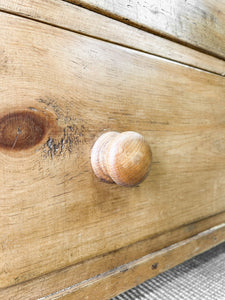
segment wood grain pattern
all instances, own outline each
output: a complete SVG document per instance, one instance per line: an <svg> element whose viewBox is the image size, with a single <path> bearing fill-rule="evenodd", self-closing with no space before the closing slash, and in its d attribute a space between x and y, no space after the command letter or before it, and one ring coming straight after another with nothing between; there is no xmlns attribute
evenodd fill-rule
<svg viewBox="0 0 225 300"><path fill-rule="evenodd" d="M107 41L151 54L170 59L182 63L222 75L225 75L225 61L200 52L150 33L145 32L94 12L60 0L28 0L24 1L18 0L0 0L0 11L8 12L13 14L17 14L27 18L33 19L65 29L101 39Z"/></svg>
<svg viewBox="0 0 225 300"><path fill-rule="evenodd" d="M47 297L51 294L55 294L59 291L66 288L69 290L71 286L73 286L87 279L98 275L119 267L130 262L140 258L159 249L165 248L173 244L184 240L210 228L221 224L225 219L225 212L219 214L191 224L185 225L177 229L165 233L161 235L150 238L106 254L65 268L31 280L0 290L0 296L4 299L22 300L24 299L35 300L41 297ZM218 238L217 237L217 233L215 233L215 237L211 244L209 240L205 245L210 248L223 240ZM120 288L113 290L114 294L119 293L122 291L123 286L117 286ZM148 277L156 275L155 271L153 275L148 274ZM92 291L91 294L95 293L97 291ZM171 258L169 262L174 262ZM84 296L88 296L87 291ZM167 268L171 268L169 264ZM184 255L183 260L186 259Z"/></svg>
<svg viewBox="0 0 225 300"><path fill-rule="evenodd" d="M7 114L0 118L0 148L8 152L12 151L25 150L34 147L42 142L46 135L49 134L49 129L53 124L53 120L50 121L50 118L48 114L39 112L37 113L31 109Z"/></svg>
<svg viewBox="0 0 225 300"><path fill-rule="evenodd" d="M91 153L91 163L94 173L99 179L109 183L115 183L123 186L127 186L131 187L140 184L147 176L150 170L152 159L152 155L150 146L145 140L143 136L138 133L131 131L121 133L109 131L100 136L93 146Z"/></svg>
<svg viewBox="0 0 225 300"><path fill-rule="evenodd" d="M183 43L212 54L219 57L225 58L225 39L224 35L225 19L225 0L203 0L199 1L191 0L186 1L174 0L153 0L149 1L145 0L112 0L108 1L100 0L70 0L68 1L88 8L124 22L161 35Z"/></svg>
<svg viewBox="0 0 225 300"><path fill-rule="evenodd" d="M71 287L65 290L60 291L56 294L50 295L44 299L47 300L57 300L55 299L70 300L74 299L78 300L89 299L92 297L97 300L106 300L130 288L135 286L156 275L183 262L184 257L188 259L211 248L216 245L216 244L225 240L225 223L220 225L198 235L173 245L160 251L150 254L140 259L122 266L118 268L95 277L76 286Z"/></svg>
<svg viewBox="0 0 225 300"><path fill-rule="evenodd" d="M120 134L119 133L115 131L110 131L101 135L96 141L92 148L91 153L91 162L92 168L96 176L101 180L108 183L113 183L113 181L109 174L108 174L106 162L106 157L111 140L116 136Z"/></svg>
<svg viewBox="0 0 225 300"><path fill-rule="evenodd" d="M0 151L1 173L0 179L2 190L0 198L1 261L0 284L1 288L31 279L125 247L141 240L167 232L183 225L197 221L225 210L224 198L225 190L224 178L225 144L224 135L225 109L224 104L225 78L212 74L177 64L136 51L56 28L7 14L0 13L1 46L0 67L1 73L0 82L2 115L25 111L47 112L56 123L50 126L48 134L44 136L41 143L25 150L11 151ZM93 174L90 163L90 151L97 137L106 130L125 131L134 130L144 135L151 146L154 154L151 174L142 185L131 189L102 183Z"/></svg>

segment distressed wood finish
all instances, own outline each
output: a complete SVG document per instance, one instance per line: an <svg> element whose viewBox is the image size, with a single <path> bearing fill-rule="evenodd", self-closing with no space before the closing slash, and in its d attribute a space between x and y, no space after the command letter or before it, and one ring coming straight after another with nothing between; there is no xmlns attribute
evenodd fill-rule
<svg viewBox="0 0 225 300"><path fill-rule="evenodd" d="M11 124L15 138L7 135L12 131L7 129L3 136L8 138L7 146L1 144L0 159L1 165L0 228L1 232L0 269L0 288L20 283L110 253L150 238L159 236L190 223L196 222L225 210L224 197L225 191L224 176L225 146L224 135L225 109L224 104L225 78L109 43L1 12L0 79L1 103L0 124ZM150 145L154 154L151 174L142 185L131 189L102 183L93 174L90 163L91 149L98 136L107 130L123 131L134 130L143 134ZM134 254L137 260L144 252L132 250L129 258ZM156 239L154 243L155 250L159 250L163 243ZM168 234L166 240L168 244L176 241ZM125 260L117 259L113 265L123 264ZM21 114L28 116L21 126ZM34 132L35 124L40 124L38 132ZM80 275L86 280L90 272ZM37 137L30 143L30 136Z"/></svg>
<svg viewBox="0 0 225 300"><path fill-rule="evenodd" d="M25 299L34 300L41 297L47 297L51 294L55 295L51 297L57 296L57 292L66 288L69 294L71 291L72 286L90 278L89 283L93 283L92 278L98 275L114 269L154 252L159 249L165 248L173 244L186 239L222 223L225 219L225 212L219 214L194 223L183 226L177 229L149 239L141 241L113 252L85 261L34 279L8 288L2 289L0 294L3 299L8 299L21 300ZM221 242L225 239L223 235L219 237L216 230L214 239L209 239L205 236L205 249L197 249L201 252L191 250L188 257L190 257L210 248ZM127 282L127 286L117 285L116 286L112 294L117 295L127 288L131 287L135 284ZM146 278L154 276L160 272L160 268L156 268L153 273L146 273ZM93 284L93 289L90 294L100 293ZM166 267L170 268L172 267L171 262L175 264L171 258ZM188 254L183 252L183 260L188 259L184 256ZM88 292L85 290L85 296L88 296ZM89 285L86 286L89 290Z"/></svg>
<svg viewBox="0 0 225 300"><path fill-rule="evenodd" d="M199 1L191 0L184 1L176 0L117 0L112 0L108 1L102 0L70 0L68 1L88 8L121 21L146 30L183 43L212 54L219 57L225 58L225 38L224 34L225 22L225 0L203 0Z"/></svg>
<svg viewBox="0 0 225 300"><path fill-rule="evenodd" d="M157 252L148 255L128 264L122 266L116 269L91 279L76 286L58 292L57 294L50 295L44 299L47 300L59 299L66 300L72 300L74 299L79 300L88 299L90 294L95 300L106 300L118 294L118 291L124 291L143 282L149 278L155 276L160 273L173 267L178 264L182 263L184 258L188 259L198 254L208 250L219 242L224 241L225 235L225 223L218 226L191 238L183 241Z"/></svg>
<svg viewBox="0 0 225 300"><path fill-rule="evenodd" d="M170 59L174 61L182 63L222 75L225 75L225 61L200 52L150 33L145 32L94 12L60 0L28 0L24 1L18 0L0 0L0 11L3 11L19 15L58 27L104 40L151 54Z"/></svg>

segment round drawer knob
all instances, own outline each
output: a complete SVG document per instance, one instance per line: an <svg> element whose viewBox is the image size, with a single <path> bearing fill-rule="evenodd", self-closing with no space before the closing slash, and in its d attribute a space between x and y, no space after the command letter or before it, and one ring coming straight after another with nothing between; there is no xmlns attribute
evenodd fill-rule
<svg viewBox="0 0 225 300"><path fill-rule="evenodd" d="M92 149L91 156L91 162L95 175L103 181L111 183L115 182L117 184L123 186L135 186L144 180L148 174L150 169L152 158L151 148L142 135L131 131L120 133L112 131L113 132L108 132L100 136L95 143Z"/></svg>

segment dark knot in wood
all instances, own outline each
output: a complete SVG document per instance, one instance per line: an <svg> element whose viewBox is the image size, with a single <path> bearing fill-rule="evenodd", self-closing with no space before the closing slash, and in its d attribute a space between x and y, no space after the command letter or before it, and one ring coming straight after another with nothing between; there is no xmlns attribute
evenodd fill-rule
<svg viewBox="0 0 225 300"><path fill-rule="evenodd" d="M47 118L39 113L31 111L24 111L18 112L8 114L3 116L0 120L0 147L9 150L24 150L35 146L41 142L45 136L48 128L48 118Z"/></svg>

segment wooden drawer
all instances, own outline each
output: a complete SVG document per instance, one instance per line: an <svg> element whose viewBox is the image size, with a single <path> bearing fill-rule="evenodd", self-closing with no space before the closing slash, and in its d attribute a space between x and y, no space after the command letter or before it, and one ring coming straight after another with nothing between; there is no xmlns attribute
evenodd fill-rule
<svg viewBox="0 0 225 300"><path fill-rule="evenodd" d="M22 17L1 12L0 77L1 100L0 111L0 142L1 182L0 219L1 235L0 294L5 299L36 299L45 296L49 299L87 299L95 289L95 299L106 299L216 244L225 239L224 226L220 225L224 222L225 198L225 139L225 108L224 104L225 78L221 76L192 67L82 34L77 33ZM153 154L152 170L146 180L138 186L131 188L101 182L94 176L90 162L91 147L102 133L112 130L121 132L130 130L140 132L151 146ZM151 253L176 243L180 247L170 248L151 257ZM127 271L128 284L117 286L118 278L125 276ZM216 63L222 70L224 62L212 58ZM200 233L217 225L214 229L201 235ZM130 270L136 270L135 277L131 275Z"/></svg>
<svg viewBox="0 0 225 300"><path fill-rule="evenodd" d="M149 32L153 32L157 34L190 46L224 59L225 55L224 31L225 21L225 0L207 0L201 1L189 0L185 1L175 0L153 0L149 1L143 0L119 0L115 1L93 0L68 0L68 1L88 8L121 21Z"/></svg>

